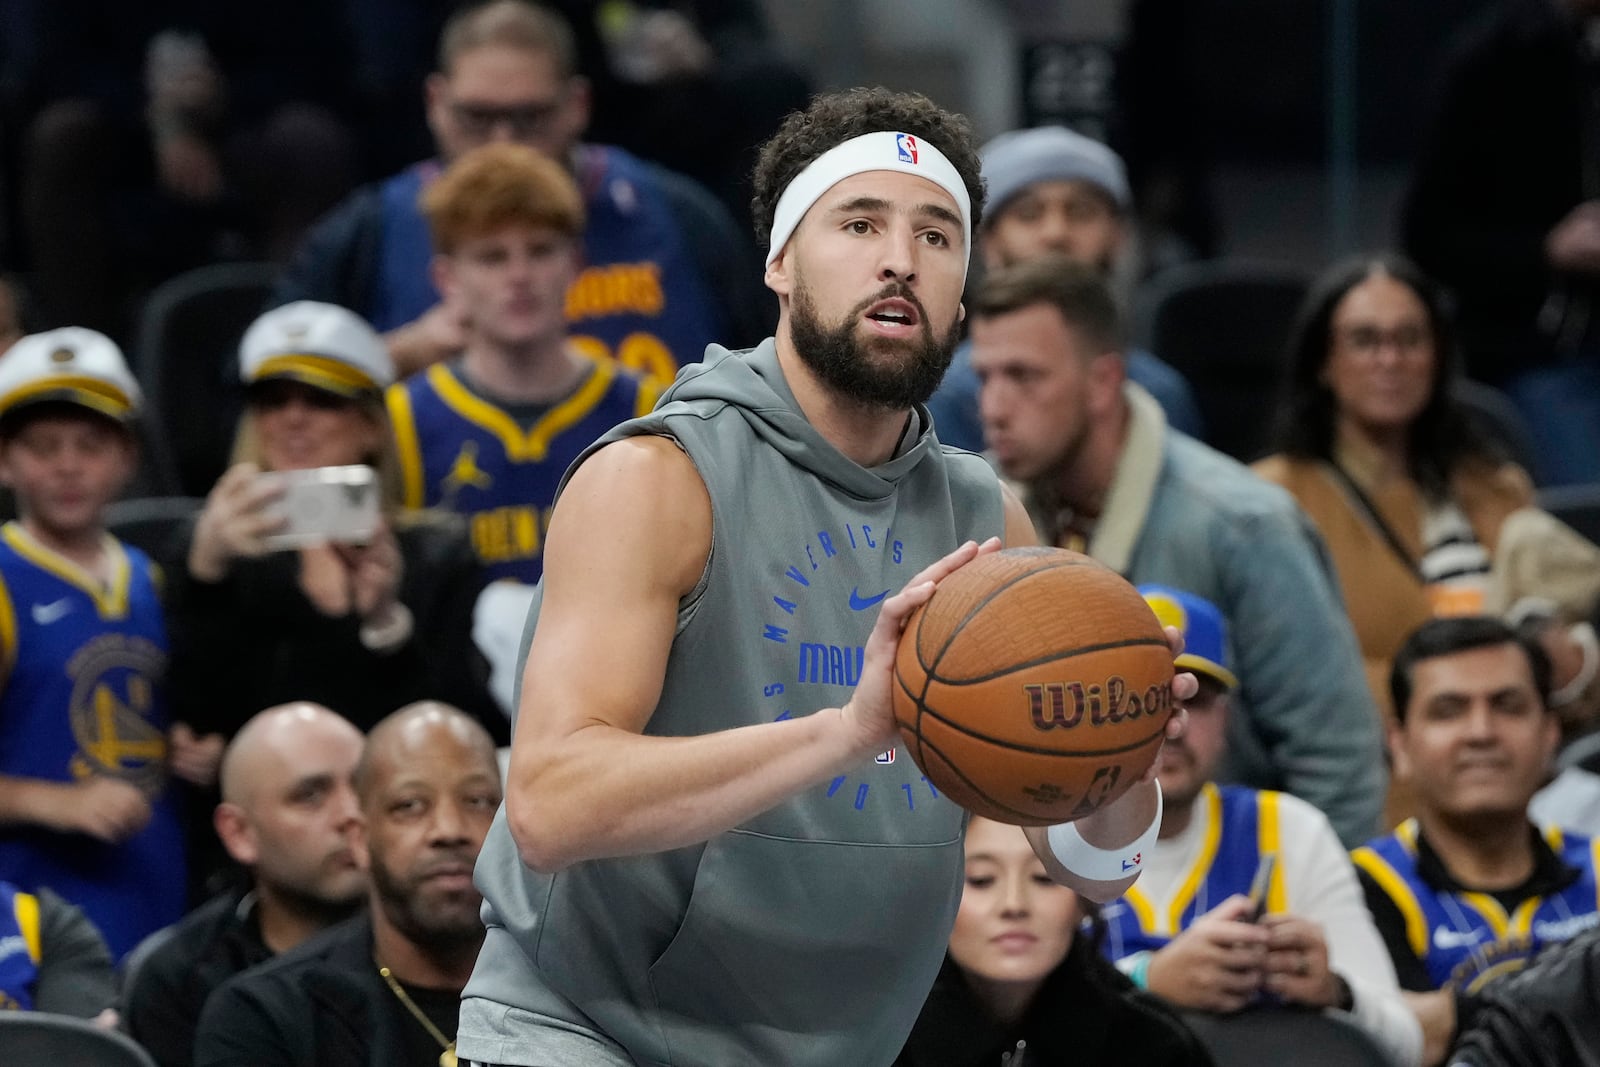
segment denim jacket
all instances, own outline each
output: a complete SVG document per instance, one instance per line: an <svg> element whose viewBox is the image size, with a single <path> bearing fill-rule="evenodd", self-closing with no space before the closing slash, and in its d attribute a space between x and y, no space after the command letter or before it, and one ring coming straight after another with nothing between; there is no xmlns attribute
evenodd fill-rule
<svg viewBox="0 0 1600 1067"><path fill-rule="evenodd" d="M1289 494L1259 478L1234 460L1168 427L1160 405L1144 390L1130 381L1123 388L1130 411L1127 435L1108 496L1087 552L1136 584L1161 583L1191 591L1216 603L1230 624L1231 659L1241 683L1229 725L1229 755L1222 779L1293 793L1323 810L1348 848L1363 842L1377 828L1387 786L1379 715L1366 684L1359 648L1342 603L1332 564L1317 532ZM1019 487L1042 541L1057 543L1054 514L1034 487Z"/></svg>

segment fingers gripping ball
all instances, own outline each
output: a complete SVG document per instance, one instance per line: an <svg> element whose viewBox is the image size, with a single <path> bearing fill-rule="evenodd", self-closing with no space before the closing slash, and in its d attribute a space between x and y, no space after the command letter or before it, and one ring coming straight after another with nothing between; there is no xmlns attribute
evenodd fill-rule
<svg viewBox="0 0 1600 1067"><path fill-rule="evenodd" d="M1086 556L1061 549L1025 547L980 557L943 580L930 600L910 616L897 649L893 695L896 718L907 749L935 787L976 815L1016 825L1048 825L1080 818L1119 796L1147 771L1160 748L1171 709L1172 655L1160 623L1136 589L1119 575Z"/></svg>

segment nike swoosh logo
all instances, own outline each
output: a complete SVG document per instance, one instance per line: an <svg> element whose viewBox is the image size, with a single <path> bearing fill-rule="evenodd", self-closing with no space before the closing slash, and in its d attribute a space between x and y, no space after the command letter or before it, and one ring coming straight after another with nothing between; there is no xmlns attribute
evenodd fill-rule
<svg viewBox="0 0 1600 1067"><path fill-rule="evenodd" d="M877 604L885 598L889 593L887 589L874 596L865 598L860 595L858 589L853 587L849 599L849 606L854 611L863 611Z"/></svg>
<svg viewBox="0 0 1600 1067"><path fill-rule="evenodd" d="M33 620L37 625L46 626L56 622L70 612L72 608L72 601L67 597L48 604L32 604L31 612Z"/></svg>
<svg viewBox="0 0 1600 1067"><path fill-rule="evenodd" d="M1481 941L1481 932L1473 930L1459 932L1445 927L1439 927L1434 932L1433 940L1436 947L1442 950L1446 950L1473 946Z"/></svg>

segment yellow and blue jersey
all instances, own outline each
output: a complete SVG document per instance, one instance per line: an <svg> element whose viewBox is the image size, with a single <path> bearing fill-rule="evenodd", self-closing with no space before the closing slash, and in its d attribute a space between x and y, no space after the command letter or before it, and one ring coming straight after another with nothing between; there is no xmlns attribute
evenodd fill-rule
<svg viewBox="0 0 1600 1067"><path fill-rule="evenodd" d="M0 880L0 1010L31 1010L42 952L38 898Z"/></svg>
<svg viewBox="0 0 1600 1067"><path fill-rule="evenodd" d="M43 547L14 522L0 528L0 774L69 783L97 775L115 776L136 786L150 799L154 813L147 827L117 845L25 825L0 828L0 879L28 890L45 885L84 911L119 957L149 933L182 917L186 902L184 843L177 807L166 781L167 717L163 686L167 641L155 566L142 552L107 538L114 574L108 587L71 561Z"/></svg>
<svg viewBox="0 0 1600 1067"><path fill-rule="evenodd" d="M1197 801L1196 816L1204 820L1204 833L1200 850L1169 903L1161 909L1136 885L1101 910L1106 927L1105 952L1114 961L1139 952L1159 950L1199 918L1232 896L1248 894L1262 855L1281 852L1280 793L1207 783ZM1274 867L1266 892L1266 912L1281 913L1288 911L1287 892L1281 863Z"/></svg>
<svg viewBox="0 0 1600 1067"><path fill-rule="evenodd" d="M1407 943L1436 986L1471 993L1495 977L1521 969L1548 944L1565 941L1600 923L1600 893L1597 889L1596 870L1600 843L1550 827L1543 831L1545 839L1556 856L1580 875L1559 891L1527 897L1510 913L1495 897L1481 892L1435 888L1421 876L1418 860L1418 824L1413 818L1401 824L1395 831L1353 851L1352 860L1393 902L1404 920Z"/></svg>
<svg viewBox="0 0 1600 1067"><path fill-rule="evenodd" d="M612 361L597 360L591 373L572 395L552 407L526 429L509 413L471 390L448 365L440 364L389 389L387 400L403 477L405 503L410 507L436 507L466 516L474 549L490 580L507 579L533 584L541 577L544 536L557 489L568 467L585 449L614 426L650 411L657 397L657 386L622 370Z"/></svg>

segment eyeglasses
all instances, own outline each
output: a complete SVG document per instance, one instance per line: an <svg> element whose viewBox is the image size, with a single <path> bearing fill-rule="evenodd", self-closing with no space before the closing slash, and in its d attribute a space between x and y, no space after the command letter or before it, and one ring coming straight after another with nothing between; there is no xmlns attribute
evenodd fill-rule
<svg viewBox="0 0 1600 1067"><path fill-rule="evenodd" d="M513 139L522 140L537 138L549 132L565 103L565 98L550 102L508 106L458 101L450 103L451 112L464 135L476 139L488 140L504 124Z"/></svg>
<svg viewBox="0 0 1600 1067"><path fill-rule="evenodd" d="M1426 326L1418 324L1406 324L1390 330L1383 330L1373 326L1359 325L1335 329L1334 334L1336 341L1356 355L1365 358L1375 357L1385 346L1393 347L1400 355L1411 356L1421 354L1431 346L1433 335Z"/></svg>
<svg viewBox="0 0 1600 1067"><path fill-rule="evenodd" d="M278 379L259 382L249 387L247 401L250 408L258 412L270 412L280 410L297 401L312 409L325 411L342 410L354 405L354 401L338 394L294 381Z"/></svg>

